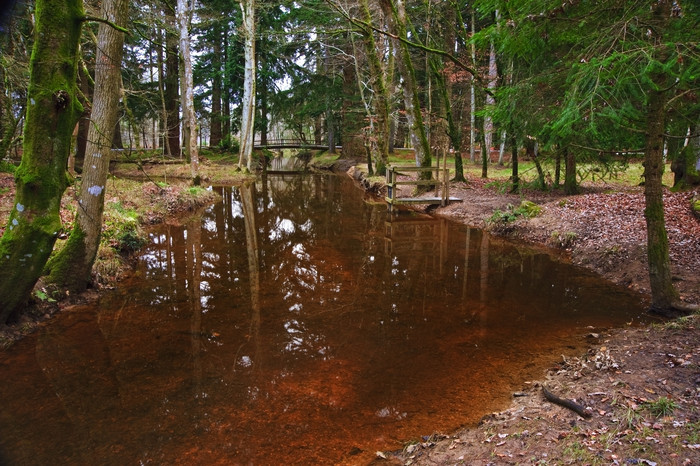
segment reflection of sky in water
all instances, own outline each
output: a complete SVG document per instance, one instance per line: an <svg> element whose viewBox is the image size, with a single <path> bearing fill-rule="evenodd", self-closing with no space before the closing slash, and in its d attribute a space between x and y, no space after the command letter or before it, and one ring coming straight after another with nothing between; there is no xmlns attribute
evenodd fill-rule
<svg viewBox="0 0 700 466"><path fill-rule="evenodd" d="M284 233L291 234L295 232L295 228L294 224L291 220L287 219L279 219L276 223L276 227L272 229L269 234L269 239L274 241L280 239L284 236Z"/></svg>
<svg viewBox="0 0 700 466"><path fill-rule="evenodd" d="M39 338L43 345L29 356L41 360L35 378L23 377L28 364L0 364L0 375L18 383L5 385L0 431L17 437L16 446L39 464L82 464L94 454L93 464L203 464L336 463L356 448L371 453L379 449L401 448L388 443L479 419L499 394L508 400L511 386L537 357L558 355L590 326L622 325L635 317L637 301L541 254L481 240L481 234L435 219L427 226L444 228L444 235L433 235L401 222L412 218L403 214L392 219L394 232L404 230L410 238L404 243L384 236L386 217L381 206L364 205L355 186L338 178L311 177L307 182L270 182L267 193L248 191L258 212L243 218L243 190L221 190L225 201L206 210L202 219L158 227L125 288L105 297L97 309L62 314ZM36 410L25 394L43 390L36 399L54 405ZM258 252L249 247L251 230L258 234ZM22 378L12 373L12 367L21 368ZM152 400L164 400L155 410Z"/></svg>

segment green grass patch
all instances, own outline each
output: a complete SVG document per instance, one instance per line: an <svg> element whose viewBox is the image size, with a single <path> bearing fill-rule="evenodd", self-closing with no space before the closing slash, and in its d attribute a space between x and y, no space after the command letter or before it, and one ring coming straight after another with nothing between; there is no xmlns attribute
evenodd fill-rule
<svg viewBox="0 0 700 466"><path fill-rule="evenodd" d="M645 403L646 408L656 417L661 417L670 416L678 408L678 404L674 401L669 398L663 396L654 401Z"/></svg>
<svg viewBox="0 0 700 466"><path fill-rule="evenodd" d="M4 160L0 160L0 172L14 174L17 168L15 165L9 162Z"/></svg>
<svg viewBox="0 0 700 466"><path fill-rule="evenodd" d="M318 154L313 157L310 163L314 166L322 168L328 168L332 166L340 157L339 153L333 154L327 152L323 152Z"/></svg>

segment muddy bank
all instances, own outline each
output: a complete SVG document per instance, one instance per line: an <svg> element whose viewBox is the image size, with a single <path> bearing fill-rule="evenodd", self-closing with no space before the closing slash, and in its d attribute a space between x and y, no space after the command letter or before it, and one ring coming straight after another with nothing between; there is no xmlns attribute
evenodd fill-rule
<svg viewBox="0 0 700 466"><path fill-rule="evenodd" d="M493 234L510 237L562 251L572 263L588 268L613 282L648 295L650 291L646 250L646 226L644 218L643 188L590 183L581 186L581 194L567 197L561 190L539 191L526 189L518 194L500 192L489 179L470 178L467 183L452 183L449 194L463 200L444 207L422 209L467 225L488 230ZM664 196L671 263L674 282L683 302L700 305L700 257L700 220L692 213L691 200L700 196L700 188L694 191L675 193L666 190ZM513 221L490 221L496 212L508 212L518 207L525 200L533 202L541 208L541 212L533 218L518 216ZM352 167L346 172L365 189L383 196L386 188L375 178L369 180L358 167ZM410 187L398 186L399 196L411 197Z"/></svg>
<svg viewBox="0 0 700 466"><path fill-rule="evenodd" d="M698 315L640 328L615 329L604 334L590 333L590 351L574 359L553 356L551 369L539 380L525 381L504 410L486 415L477 426L466 426L456 432L426 432L421 439L407 439L403 450L377 453L375 463L496 465L503 464L700 464L700 336ZM642 193L640 188L626 188L611 192L609 186L583 185L581 195L568 197L557 191L514 194L501 193L487 186L487 180L471 179L451 186L450 195L461 198L462 202L431 210L434 215L444 216L467 225L489 229L493 234L508 236L563 251L572 262L595 271L610 280L649 296L649 286ZM675 285L686 303L700 304L700 223L690 210L690 200L695 193L665 193L666 215ZM542 208L540 215L533 218L521 218L505 223L491 221L495 211L510 211L527 198ZM585 408L586 417L548 401L543 394L543 384L558 397L574 401ZM347 172L363 186L376 190L358 169ZM401 195L411 195L405 187Z"/></svg>
<svg viewBox="0 0 700 466"><path fill-rule="evenodd" d="M166 182L148 178L144 179L142 172L140 181L114 177L109 180L106 187L102 240L92 272L93 286L80 294L52 295L40 278L23 313L4 325L0 325L0 348L9 346L49 320L54 314L78 305L97 300L101 290L113 288L131 270L133 255L146 241L148 226L166 222L175 222L216 201L218 197L214 192L192 186L188 181L172 179ZM64 194L61 207L61 218L65 231L58 236L54 249L58 250L65 244L77 210L77 197L76 186L70 186ZM0 235L2 235L13 204L15 190L13 174L0 173ZM132 171L131 176L138 177L140 171Z"/></svg>

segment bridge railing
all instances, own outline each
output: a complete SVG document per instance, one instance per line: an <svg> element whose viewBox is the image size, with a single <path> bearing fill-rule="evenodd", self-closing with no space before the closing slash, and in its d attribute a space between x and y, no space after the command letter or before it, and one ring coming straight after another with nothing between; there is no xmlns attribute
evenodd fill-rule
<svg viewBox="0 0 700 466"><path fill-rule="evenodd" d="M303 146L312 146L319 145L314 142L310 141L305 141L299 138L280 138L276 139L267 139L264 146ZM263 146L262 142L259 140L254 140L254 146Z"/></svg>

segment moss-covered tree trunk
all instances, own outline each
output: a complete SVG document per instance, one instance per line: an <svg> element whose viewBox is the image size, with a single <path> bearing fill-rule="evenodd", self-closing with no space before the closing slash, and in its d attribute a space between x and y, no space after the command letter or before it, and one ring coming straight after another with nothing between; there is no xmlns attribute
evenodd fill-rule
<svg viewBox="0 0 700 466"><path fill-rule="evenodd" d="M365 45L373 87L375 98L374 104L376 111L376 121L377 123L375 128L378 151L375 162L376 174L382 176L386 174L386 166L388 162L389 146L389 99L384 70L381 64L377 47L373 32L370 29L365 36ZM364 21L368 24L372 24L372 20L368 0L361 0L360 4L362 11Z"/></svg>
<svg viewBox="0 0 700 466"><path fill-rule="evenodd" d="M410 128L410 133L416 156L416 166L431 167L431 155L425 127L422 116L415 69L412 60L408 44L407 21L405 6L403 0L385 0L384 8L389 9L393 20L393 24L397 34L400 39L398 45L401 59L397 60L398 69L404 80L403 86L406 114ZM421 174L422 178L430 179L432 173L426 172Z"/></svg>
<svg viewBox="0 0 700 466"><path fill-rule="evenodd" d="M79 207L74 225L66 245L48 264L49 281L57 286L74 292L84 290L91 281L91 270L97 254L101 237L105 190L109 168L112 136L117 126L121 83L120 71L124 46L124 33L105 23L100 23L98 33L93 104L80 192ZM128 16L128 0L105 0L102 4L101 16L116 25L124 27Z"/></svg>
<svg viewBox="0 0 700 466"><path fill-rule="evenodd" d="M664 138L665 106L668 99L666 90L654 90L649 93L649 99L647 105L647 131L645 143L644 172L645 217L647 228L647 247L650 283L652 295L652 309L659 312L664 313L671 309L673 302L678 300L678 294L672 285L669 254L669 246L665 223L662 182L664 167L663 152Z"/></svg>
<svg viewBox="0 0 700 466"><path fill-rule="evenodd" d="M678 295L672 284L669 254L669 247L665 223L662 184L662 178L664 169L663 152L664 108L667 99L662 92L652 92L649 101L647 111L648 120L645 147L644 171L645 216L647 227L647 243L649 272L652 295L652 308L663 313L670 309L672 303L678 299Z"/></svg>
<svg viewBox="0 0 700 466"><path fill-rule="evenodd" d="M647 228L647 247L650 283L652 298L652 310L664 314L670 313L679 300L679 296L672 283L669 253L669 244L665 224L662 178L664 170L664 159L663 155L666 108L669 100L670 78L662 70L658 69L650 74L653 87L647 92L645 151L644 158L644 175L645 217ZM663 30L671 15L671 0L661 0L654 6L653 17L657 33ZM657 35L654 39L656 50L655 60L664 65L670 55L661 37Z"/></svg>
<svg viewBox="0 0 700 466"><path fill-rule="evenodd" d="M5 233L0 241L0 324L4 322L26 302L51 252L61 225L59 213L62 195L67 185L66 168L73 128L82 109L77 99L76 81L78 48L83 14L82 0L36 0L35 21L35 37L30 64L30 79L22 161L16 173L16 193L14 206Z"/></svg>

